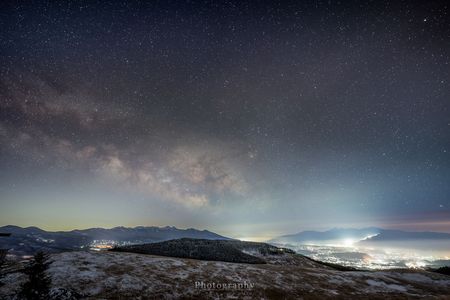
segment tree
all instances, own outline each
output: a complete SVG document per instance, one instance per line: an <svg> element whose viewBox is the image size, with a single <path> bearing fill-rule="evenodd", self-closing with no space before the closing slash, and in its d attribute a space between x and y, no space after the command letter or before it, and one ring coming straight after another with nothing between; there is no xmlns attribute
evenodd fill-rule
<svg viewBox="0 0 450 300"><path fill-rule="evenodd" d="M6 261L6 250L0 249L0 287L4 284L1 281L1 280L4 275L4 268Z"/></svg>
<svg viewBox="0 0 450 300"><path fill-rule="evenodd" d="M6 249L0 249L0 288L3 284L1 281L1 280L5 274L4 275L4 270L6 262L6 255L8 250ZM8 237L12 234L8 233L0 233L0 237Z"/></svg>
<svg viewBox="0 0 450 300"><path fill-rule="evenodd" d="M28 276L28 281L23 284L21 289L20 296L28 300L35 300L48 299L50 290L51 279L47 273L48 268L51 263L49 259L49 255L42 252L37 252L34 256L33 260L26 266L23 272Z"/></svg>

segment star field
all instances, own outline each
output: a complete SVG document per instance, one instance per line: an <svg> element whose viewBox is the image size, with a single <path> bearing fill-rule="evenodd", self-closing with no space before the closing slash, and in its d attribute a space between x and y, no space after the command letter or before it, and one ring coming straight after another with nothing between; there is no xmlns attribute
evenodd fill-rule
<svg viewBox="0 0 450 300"><path fill-rule="evenodd" d="M5 1L0 4L0 216L3 224L37 225L47 228L65 229L74 227L132 225L170 225L213 229L232 236L267 235L300 229L374 225L394 228L450 231L450 101L450 20L448 4L444 1L279 1L240 2L192 1L69 1L47 2Z"/></svg>

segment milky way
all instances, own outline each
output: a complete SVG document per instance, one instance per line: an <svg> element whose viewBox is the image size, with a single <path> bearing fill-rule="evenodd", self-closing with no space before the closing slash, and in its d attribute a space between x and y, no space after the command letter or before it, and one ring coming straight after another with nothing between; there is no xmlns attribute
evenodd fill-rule
<svg viewBox="0 0 450 300"><path fill-rule="evenodd" d="M389 4L373 1L316 2L312 1L260 1L256 4L214 1L192 3L181 1L118 2L68 1L29 3L18 1L3 1L0 5L0 155L0 224L35 225L50 229L64 229L100 226L170 225L206 228L236 237L247 236L262 237L304 229L371 225L409 229L450 231L450 16L447 1L400 1Z"/></svg>

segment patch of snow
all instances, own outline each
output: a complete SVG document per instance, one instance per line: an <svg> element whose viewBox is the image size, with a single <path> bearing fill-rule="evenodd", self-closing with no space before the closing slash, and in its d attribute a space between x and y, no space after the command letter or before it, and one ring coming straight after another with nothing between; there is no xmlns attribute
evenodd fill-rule
<svg viewBox="0 0 450 300"><path fill-rule="evenodd" d="M368 285L378 287L385 289L393 290L401 292L405 292L408 290L403 286L402 286L395 284L388 284L382 281L378 281L370 279L369 279L365 281Z"/></svg>
<svg viewBox="0 0 450 300"><path fill-rule="evenodd" d="M423 274L413 273L404 273L406 274L402 274L402 278L403 278L410 281L422 283L429 283L441 285L445 285L450 286L450 280L436 279L434 279L430 277Z"/></svg>

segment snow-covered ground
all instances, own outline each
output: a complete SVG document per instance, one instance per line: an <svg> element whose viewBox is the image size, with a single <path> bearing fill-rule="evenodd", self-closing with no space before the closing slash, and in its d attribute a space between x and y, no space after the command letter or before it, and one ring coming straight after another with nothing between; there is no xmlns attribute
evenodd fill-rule
<svg viewBox="0 0 450 300"><path fill-rule="evenodd" d="M268 258L269 264L243 264L195 260L126 253L102 252L85 252L81 251L56 254L52 255L53 262L49 270L54 288L70 290L82 295L86 299L153 299L157 298L170 299L185 297L195 299L209 298L270 299L288 298L297 299L301 298L308 299L338 298L349 299L380 299L431 298L448 299L450 292L450 277L429 272L410 270L390 270L375 272L342 272L331 269L299 256L287 255ZM11 273L3 281L7 284L0 289L0 295L11 300L25 278L19 273Z"/></svg>

